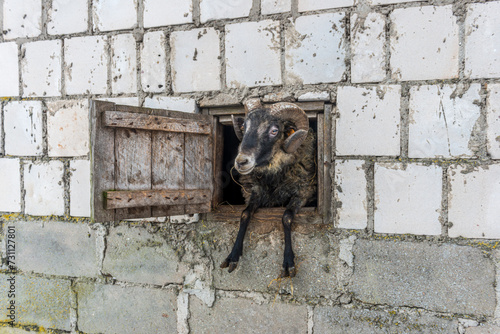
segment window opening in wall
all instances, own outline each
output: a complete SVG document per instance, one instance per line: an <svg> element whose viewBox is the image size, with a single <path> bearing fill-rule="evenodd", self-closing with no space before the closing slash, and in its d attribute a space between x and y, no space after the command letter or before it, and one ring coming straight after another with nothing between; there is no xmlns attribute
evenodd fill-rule
<svg viewBox="0 0 500 334"><path fill-rule="evenodd" d="M214 157L220 161L215 164L219 179L220 191L219 201L215 205L211 213L207 214L207 220L239 220L241 213L245 206L241 188L237 183L239 176L237 171L233 168L238 148L240 143L234 131L231 119L231 115L244 117L244 106L229 106L227 107L212 107L203 109L204 114L215 116L222 132L222 137L219 145L223 148L220 156ZM309 125L317 134L317 153L316 157L318 186L315 200L308 203L301 211L303 215L315 215L323 218L325 213L329 214L328 210L325 205L329 207L328 201L331 202L330 187L329 172L325 173L325 169L330 169L330 154L325 155L325 152L331 152L331 139L330 135L331 125L328 117L325 123L325 109L331 110L331 106L321 102L296 102L301 108L305 110L309 118ZM255 216L256 219L267 220L281 218L283 208L260 208Z"/></svg>

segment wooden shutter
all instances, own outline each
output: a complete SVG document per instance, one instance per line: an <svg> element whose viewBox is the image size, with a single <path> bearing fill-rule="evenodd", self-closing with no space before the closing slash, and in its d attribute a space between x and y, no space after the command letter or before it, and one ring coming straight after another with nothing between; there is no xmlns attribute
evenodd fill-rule
<svg viewBox="0 0 500 334"><path fill-rule="evenodd" d="M164 110L117 105L109 102L91 101L91 161L92 183L92 219L99 222L138 218L209 212L217 191L214 187L214 141L217 137L217 127L212 116Z"/></svg>

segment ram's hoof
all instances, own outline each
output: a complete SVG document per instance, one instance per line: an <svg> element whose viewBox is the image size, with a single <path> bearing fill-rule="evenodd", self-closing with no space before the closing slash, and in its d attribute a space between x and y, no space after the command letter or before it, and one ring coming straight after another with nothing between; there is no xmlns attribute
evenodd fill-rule
<svg viewBox="0 0 500 334"><path fill-rule="evenodd" d="M295 267L284 267L281 271L279 278L284 278L288 277L292 278L296 276L296 272L297 272Z"/></svg>
<svg viewBox="0 0 500 334"><path fill-rule="evenodd" d="M229 267L228 272L230 273L235 270L238 264L238 262L232 262L228 260L225 260L220 266L221 270L222 269Z"/></svg>

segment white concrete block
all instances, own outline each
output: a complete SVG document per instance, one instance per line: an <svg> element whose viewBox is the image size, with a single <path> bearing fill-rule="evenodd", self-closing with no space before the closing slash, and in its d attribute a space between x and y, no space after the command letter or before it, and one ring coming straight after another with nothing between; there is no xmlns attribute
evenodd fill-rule
<svg viewBox="0 0 500 334"><path fill-rule="evenodd" d="M432 86L428 85L422 86L415 86L410 89L409 118L409 158L427 158L442 157L447 158L470 157L474 155L473 146L471 142L471 137L474 127L480 116L480 104L481 98L479 93L481 88L481 84L473 84L460 96L460 92L456 85Z"/></svg>
<svg viewBox="0 0 500 334"><path fill-rule="evenodd" d="M379 13L370 13L365 17L360 17L357 13L351 15L351 82L355 83L368 82L378 82L384 80L386 76L386 69L385 71L386 59L385 42L386 38L385 27L385 16Z"/></svg>
<svg viewBox="0 0 500 334"><path fill-rule="evenodd" d="M111 68L112 78L111 85L113 94L132 93L137 92L137 77L136 40L132 34L123 34L119 35L111 36L111 45L112 51Z"/></svg>
<svg viewBox="0 0 500 334"><path fill-rule="evenodd" d="M64 40L64 59L65 61L64 72L66 93L70 95L79 94L105 94L107 89L107 68L109 59L106 49L107 40L106 36L86 36L84 37L77 37L69 38Z"/></svg>
<svg viewBox="0 0 500 334"><path fill-rule="evenodd" d="M280 13L287 12L291 11L291 0L262 0L261 3L261 11L262 15L266 15Z"/></svg>
<svg viewBox="0 0 500 334"><path fill-rule="evenodd" d="M50 40L48 41L40 41L28 43L22 45L22 53L24 56L21 61L21 66L23 89L23 96L61 96L61 68L62 42L59 40Z"/></svg>
<svg viewBox="0 0 500 334"><path fill-rule="evenodd" d="M338 155L400 156L400 105L401 87L396 85L381 85L369 87L339 87L337 95L337 107L339 115L336 128L336 151Z"/></svg>
<svg viewBox="0 0 500 334"><path fill-rule="evenodd" d="M245 17L249 15L252 7L252 0L233 0L229 1L225 0L200 0L200 18L202 23L213 20L232 18Z"/></svg>
<svg viewBox="0 0 500 334"><path fill-rule="evenodd" d="M475 168L472 172L465 167L459 166L449 168L449 180L451 187L448 199L448 220L452 224L449 228L449 237L456 237L500 239L500 165L497 164Z"/></svg>
<svg viewBox="0 0 500 334"><path fill-rule="evenodd" d="M0 96L19 96L19 82L18 47L15 42L8 42L6 43L0 43L0 59L2 60L0 63L0 71L2 80L0 80Z"/></svg>
<svg viewBox="0 0 500 334"><path fill-rule="evenodd" d="M40 216L53 215L64 215L64 186L63 179L64 167L63 162L54 160L53 161L38 163L29 163L24 166L24 175L25 201L25 214Z"/></svg>
<svg viewBox="0 0 500 334"><path fill-rule="evenodd" d="M390 40L391 48L391 55L390 62L393 79L405 81L412 80L446 79L458 77L459 37L459 30L456 18L453 14L452 4L447 6L427 6L395 9L389 17L392 23Z"/></svg>
<svg viewBox="0 0 500 334"><path fill-rule="evenodd" d="M421 0L368 0L368 1L371 6L380 5L394 4L398 3L402 3L419 1Z"/></svg>
<svg viewBox="0 0 500 334"><path fill-rule="evenodd" d="M86 160L72 160L70 163L70 216L89 217L91 213L91 202L90 165L90 161Z"/></svg>
<svg viewBox="0 0 500 334"><path fill-rule="evenodd" d="M354 0L298 0L298 8L299 12L327 9L353 6L355 2Z"/></svg>
<svg viewBox="0 0 500 334"><path fill-rule="evenodd" d="M137 0L93 0L93 15L94 29L101 31L106 31L126 29L130 29L137 26Z"/></svg>
<svg viewBox="0 0 500 334"><path fill-rule="evenodd" d="M165 34L161 31L154 32L145 33L142 46L141 47L141 79L143 92L161 92L165 90L166 82L166 39Z"/></svg>
<svg viewBox="0 0 500 334"><path fill-rule="evenodd" d="M149 108L163 109L179 111L193 113L198 113L198 108L196 104L196 100L187 98L180 97L158 96L154 96L152 97L147 97L144 102L144 107Z"/></svg>
<svg viewBox="0 0 500 334"><path fill-rule="evenodd" d="M487 114L487 148L488 152L493 159L500 159L500 84L489 84L488 87Z"/></svg>
<svg viewBox="0 0 500 334"><path fill-rule="evenodd" d="M334 195L338 207L336 217L336 227L340 228L357 229L363 229L367 227L367 184L364 166L365 161L361 160L352 160L338 161L335 161L335 180Z"/></svg>
<svg viewBox="0 0 500 334"><path fill-rule="evenodd" d="M146 28L190 23L193 21L192 12L192 0L144 0L144 27Z"/></svg>
<svg viewBox="0 0 500 334"><path fill-rule="evenodd" d="M47 124L48 152L49 156L57 157L66 156L83 156L89 154L89 108L87 100L64 100L66 101L47 102L48 113L47 118Z"/></svg>
<svg viewBox="0 0 500 334"><path fill-rule="evenodd" d="M3 0L3 28L5 41L21 37L35 37L41 35L42 23L42 0Z"/></svg>
<svg viewBox="0 0 500 334"><path fill-rule="evenodd" d="M472 78L500 78L500 22L498 18L500 11L500 1L492 1L487 3L477 3L467 5L467 13L465 23L465 76Z"/></svg>
<svg viewBox="0 0 500 334"><path fill-rule="evenodd" d="M203 28L184 31L173 32L170 37L172 78L173 90L178 92L208 91L221 89L221 73L219 32L212 28Z"/></svg>
<svg viewBox="0 0 500 334"><path fill-rule="evenodd" d="M5 150L5 155L32 156L39 156L43 154L42 108L42 103L39 101L12 101L6 103L4 107Z"/></svg>
<svg viewBox="0 0 500 334"><path fill-rule="evenodd" d="M20 159L14 159L0 158L0 189L2 189L0 192L0 212L21 212L21 189L20 166Z"/></svg>
<svg viewBox="0 0 500 334"><path fill-rule="evenodd" d="M96 100L112 102L117 104L135 106L140 106L138 97L116 97L112 98L99 98Z"/></svg>
<svg viewBox="0 0 500 334"><path fill-rule="evenodd" d="M330 92L328 91L310 91L312 92L307 92L300 95L297 98L298 101L329 101L330 99Z"/></svg>
<svg viewBox="0 0 500 334"><path fill-rule="evenodd" d="M441 211L442 189L442 168L434 165L428 166L413 164L407 164L406 169L402 163L376 163L375 168L375 200L374 229L375 233L386 233L428 235L441 235L441 224L439 220Z"/></svg>
<svg viewBox="0 0 500 334"><path fill-rule="evenodd" d="M246 86L250 87L272 85L277 85L281 84L280 25L279 21L265 20L264 21L239 23L226 25L225 47L226 67L226 85L230 88L238 88Z"/></svg>
<svg viewBox="0 0 500 334"><path fill-rule="evenodd" d="M47 30L50 35L70 34L74 33L85 32L88 30L88 0L53 0L48 10L48 19Z"/></svg>
<svg viewBox="0 0 500 334"><path fill-rule="evenodd" d="M344 73L346 69L345 64L345 58L346 52L345 48L344 31L342 21L345 15L342 13L327 13L318 15L302 16L296 19L294 23L287 27L285 34L285 79L288 84L312 84L341 81Z"/></svg>

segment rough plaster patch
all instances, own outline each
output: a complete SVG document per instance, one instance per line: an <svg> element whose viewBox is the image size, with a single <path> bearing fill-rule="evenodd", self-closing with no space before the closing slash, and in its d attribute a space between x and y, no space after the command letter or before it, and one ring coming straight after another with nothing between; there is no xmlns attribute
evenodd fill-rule
<svg viewBox="0 0 500 334"><path fill-rule="evenodd" d="M350 237L340 240L340 245L339 258L347 264L348 266L353 267L354 263L353 264L354 256L352 252L353 247L356 240L356 236L350 236Z"/></svg>

